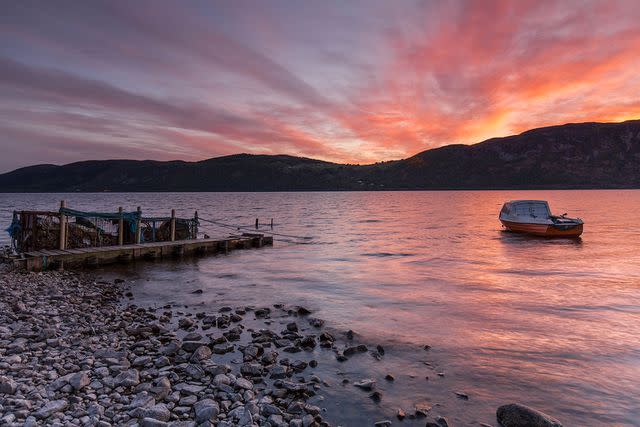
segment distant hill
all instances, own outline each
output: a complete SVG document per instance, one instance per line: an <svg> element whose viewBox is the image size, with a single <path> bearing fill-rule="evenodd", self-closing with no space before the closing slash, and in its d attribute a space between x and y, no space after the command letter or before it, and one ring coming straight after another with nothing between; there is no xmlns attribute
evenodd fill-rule
<svg viewBox="0 0 640 427"><path fill-rule="evenodd" d="M61 166L49 165L30 166L0 175L0 192L201 191L255 191L449 189L550 188L640 188L640 119L621 123L592 123L570 124L534 129L518 135L492 139L473 145L452 145L425 151L407 159L367 165L344 165L305 158L282 155L255 155L243 154L214 158L198 162L113 160L77 162Z"/></svg>

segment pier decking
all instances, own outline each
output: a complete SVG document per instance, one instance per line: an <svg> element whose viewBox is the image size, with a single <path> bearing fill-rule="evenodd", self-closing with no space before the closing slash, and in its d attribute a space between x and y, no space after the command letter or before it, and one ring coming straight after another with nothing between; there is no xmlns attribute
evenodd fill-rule
<svg viewBox="0 0 640 427"><path fill-rule="evenodd" d="M40 271L48 269L65 268L79 268L96 267L109 264L132 262L138 260L149 260L179 258L189 256L199 256L211 254L227 253L231 250L257 248L267 245L273 245L273 237L260 234L245 233L241 235L218 239L214 238L181 240L99 247L91 247L75 249L45 249L23 253L22 257L14 259L14 264L18 267L31 271Z"/></svg>

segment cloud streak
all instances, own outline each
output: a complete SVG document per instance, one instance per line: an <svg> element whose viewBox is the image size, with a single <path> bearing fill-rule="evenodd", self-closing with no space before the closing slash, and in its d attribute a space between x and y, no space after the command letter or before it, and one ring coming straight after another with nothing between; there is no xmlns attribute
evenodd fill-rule
<svg viewBox="0 0 640 427"><path fill-rule="evenodd" d="M95 158L197 159L240 152L302 155L336 161L365 163L409 156L421 150L452 143L472 143L541 126L580 121L614 121L640 117L640 104L634 95L640 90L640 26L640 5L632 1L436 1L303 4L286 2L132 2L25 2L10 4L0 18L0 132L11 153L0 160L0 170L8 170L35 162L57 162Z"/></svg>

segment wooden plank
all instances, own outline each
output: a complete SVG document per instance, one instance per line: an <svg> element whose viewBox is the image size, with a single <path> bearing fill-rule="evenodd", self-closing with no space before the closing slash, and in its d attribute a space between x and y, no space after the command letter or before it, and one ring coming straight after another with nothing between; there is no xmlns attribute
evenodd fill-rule
<svg viewBox="0 0 640 427"><path fill-rule="evenodd" d="M47 256L56 255L58 255L54 252L56 251L44 249L40 251L41 255Z"/></svg>
<svg viewBox="0 0 640 427"><path fill-rule="evenodd" d="M273 236L232 235L227 237L160 242L154 242L116 246L91 247L60 250L61 249L33 251L25 253L25 267L30 270L37 271L48 268L62 261L68 266L86 266L89 259L96 265L100 265L130 261L134 259L144 259L148 260L171 257L180 257L189 255L196 256L208 254L226 253L230 250L239 249L247 249L264 245L273 245Z"/></svg>

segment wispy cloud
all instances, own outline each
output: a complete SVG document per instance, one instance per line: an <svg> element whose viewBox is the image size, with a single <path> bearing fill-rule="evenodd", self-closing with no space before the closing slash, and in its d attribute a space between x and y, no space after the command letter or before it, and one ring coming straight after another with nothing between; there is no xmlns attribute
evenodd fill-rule
<svg viewBox="0 0 640 427"><path fill-rule="evenodd" d="M633 1L479 1L351 2L347 3L235 2L33 2L28 0L7 5L0 17L0 135L11 152L0 160L0 171L37 162L60 162L90 158L198 159L237 152L286 153L337 161L368 162L408 156L425 149L451 143L471 143L540 126L579 121L611 121L640 117L639 89L640 5Z"/></svg>

